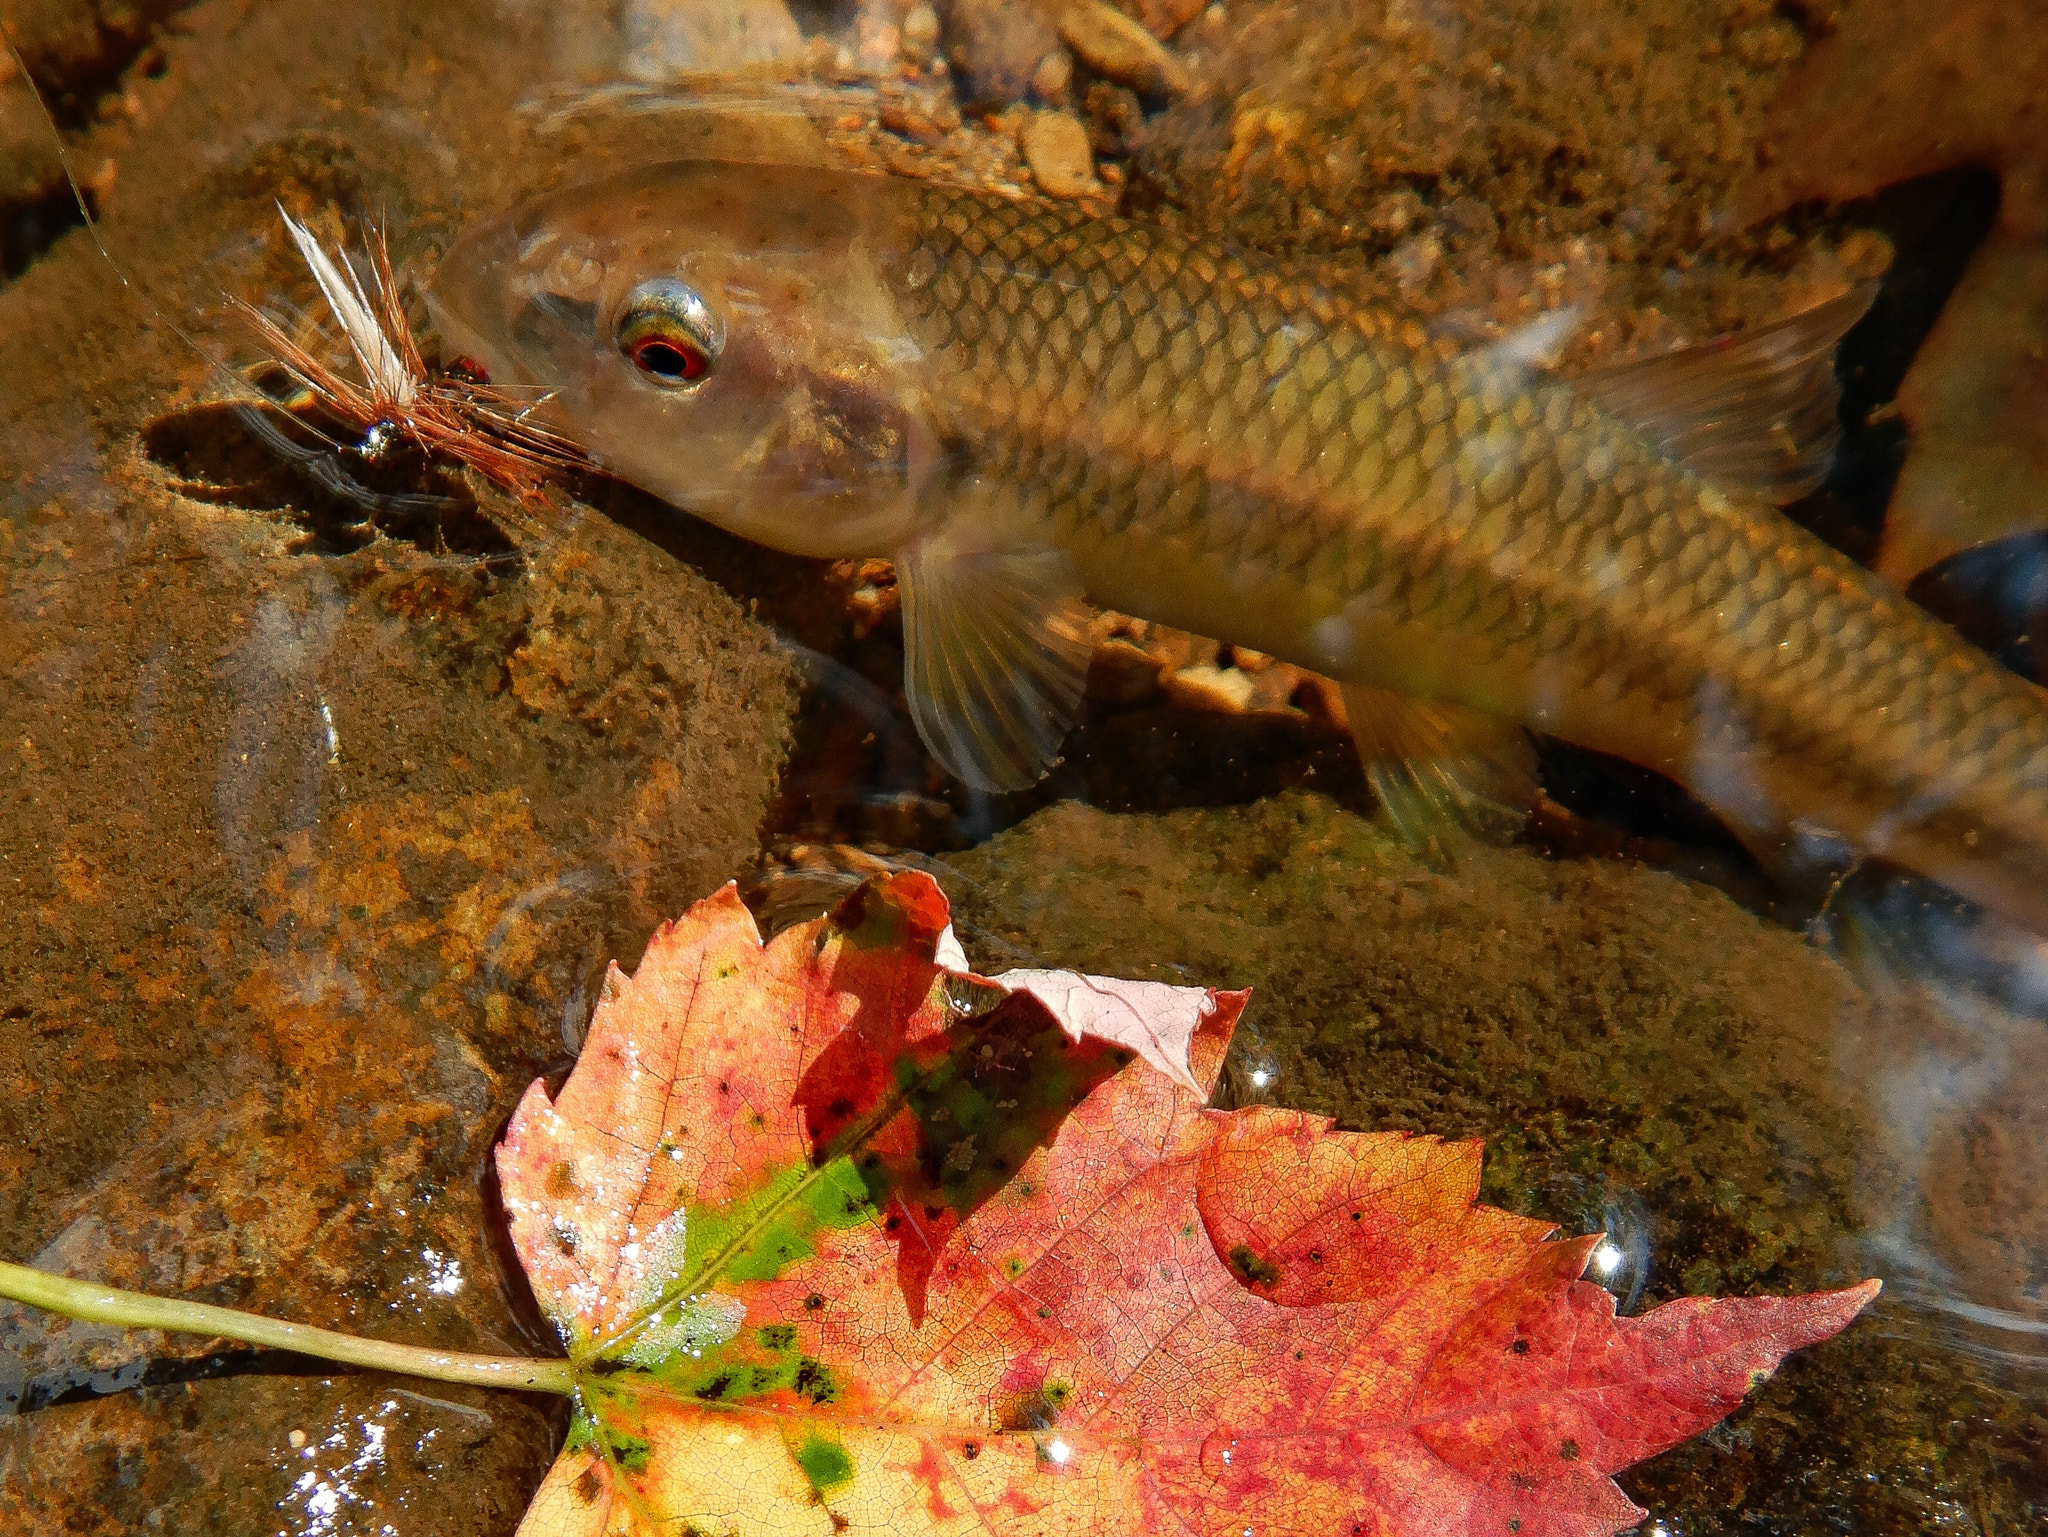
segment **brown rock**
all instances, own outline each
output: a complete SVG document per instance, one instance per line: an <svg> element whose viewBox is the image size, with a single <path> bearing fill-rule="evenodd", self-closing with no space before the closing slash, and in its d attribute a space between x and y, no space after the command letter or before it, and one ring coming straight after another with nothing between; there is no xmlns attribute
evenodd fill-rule
<svg viewBox="0 0 2048 1537"><path fill-rule="evenodd" d="M949 97L919 90L898 95L885 95L878 108L878 119L882 127L927 144L940 144L961 122L960 112Z"/></svg>
<svg viewBox="0 0 2048 1537"><path fill-rule="evenodd" d="M1038 186L1048 194L1057 197L1076 197L1094 188L1093 162L1087 129L1072 115L1058 110L1034 113L1022 127L1018 140Z"/></svg>
<svg viewBox="0 0 2048 1537"><path fill-rule="evenodd" d="M1155 35L1163 39L1171 37L1204 11L1208 0L1119 0L1120 9L1131 15Z"/></svg>
<svg viewBox="0 0 2048 1537"><path fill-rule="evenodd" d="M1149 96L1182 95L1190 85L1184 66L1152 33L1128 16L1099 0L1063 0L1058 11L1059 33L1078 56L1103 75L1122 82Z"/></svg>
<svg viewBox="0 0 2048 1537"><path fill-rule="evenodd" d="M305 271L281 246L275 199L326 228L335 208L387 210L402 259L476 209L503 205L540 154L503 83L559 79L556 7L270 0L190 10L160 78L127 82L151 107L146 134L118 113L78 129L76 164L97 177L107 240L162 313L124 297L89 241L60 241L0 292L0 591L31 598L0 604L0 853L10 917L0 947L0 1255L75 1260L77 1274L417 1343L499 1351L540 1346L496 1287L480 1180L496 1128L540 1064L568 1051L610 955L632 964L653 928L748 862L775 779L794 690L787 653L703 572L705 545L560 499L529 507L395 464L390 489L452 498L428 526L343 515L210 399L226 386L169 328L229 291L305 306ZM373 1414L389 1427L392 1455L361 1486L380 1508L336 1519L468 1537L509 1533L548 1454L547 1407L352 1377L330 1395L310 1382L242 1377L40 1412L0 1432L0 1532L265 1531L312 1522L279 1510L304 1472L333 1473L322 1439ZM58 1393L92 1370L205 1353L204 1339L108 1336L9 1311L0 1320L0 1397ZM617 135L643 158L664 130L641 117ZM596 133L578 141L579 171L605 164Z"/></svg>
<svg viewBox="0 0 2048 1537"><path fill-rule="evenodd" d="M1008 0L942 0L938 7L946 54L954 70L964 79L968 103L978 106L1006 104L1024 99L1039 63L1060 44L1057 29L1037 7Z"/></svg>
<svg viewBox="0 0 2048 1537"><path fill-rule="evenodd" d="M905 55L920 64L929 62L935 54L940 31L939 17L929 4L919 4L912 7L903 18L900 34Z"/></svg>
<svg viewBox="0 0 2048 1537"><path fill-rule="evenodd" d="M731 72L789 63L803 57L806 44L784 0L634 0L623 9L622 25L626 73L642 80L659 80L703 72Z"/></svg>
<svg viewBox="0 0 2048 1537"><path fill-rule="evenodd" d="M1242 713L1251 707L1256 694L1251 676L1237 669L1201 664L1178 670L1161 678L1160 685L1170 700L1185 707L1231 713Z"/></svg>
<svg viewBox="0 0 2048 1537"><path fill-rule="evenodd" d="M1055 49L1041 61L1032 78L1032 90L1040 100L1053 105L1065 104L1072 82L1074 70L1072 58L1064 49Z"/></svg>
<svg viewBox="0 0 2048 1537"><path fill-rule="evenodd" d="M1122 638L1114 638L1097 646L1093 655L1088 680L1088 695L1104 703L1121 706L1143 702L1159 692L1160 668L1158 662L1137 644Z"/></svg>

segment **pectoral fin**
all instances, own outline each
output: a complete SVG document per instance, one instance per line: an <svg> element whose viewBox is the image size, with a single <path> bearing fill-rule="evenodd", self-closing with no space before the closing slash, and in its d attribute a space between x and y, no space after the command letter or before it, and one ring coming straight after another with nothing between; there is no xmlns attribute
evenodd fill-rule
<svg viewBox="0 0 2048 1537"><path fill-rule="evenodd" d="M1817 488L1826 474L1840 437L1834 352L1843 335L1868 311L1878 288L1867 282L1830 301L1776 323L1639 362L1591 371L1571 379L1573 388L1640 430L1667 455L1714 483L1788 504Z"/></svg>
<svg viewBox="0 0 2048 1537"><path fill-rule="evenodd" d="M1068 558L1054 550L976 550L943 532L896 556L906 644L906 689L913 721L928 748L957 778L984 791L1012 791L1030 787L1057 759L1064 736L1079 713L1091 651L1082 586Z"/></svg>
<svg viewBox="0 0 2048 1537"><path fill-rule="evenodd" d="M1526 731L1518 725L1464 706L1419 698L1368 686L1347 684L1340 687L1345 709L1367 777L1389 820L1406 841L1421 847L1452 831L1491 836L1516 829L1536 801L1535 753Z"/></svg>

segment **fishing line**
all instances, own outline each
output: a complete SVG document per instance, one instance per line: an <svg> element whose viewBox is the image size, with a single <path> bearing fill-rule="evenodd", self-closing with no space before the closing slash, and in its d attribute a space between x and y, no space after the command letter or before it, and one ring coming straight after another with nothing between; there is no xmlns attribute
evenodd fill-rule
<svg viewBox="0 0 2048 1537"><path fill-rule="evenodd" d="M414 544L430 568L472 568L504 563L504 554L459 555L444 549L434 552L386 531L373 520L380 514L437 517L475 504L431 493L386 493L365 486L342 467L341 456L352 452L373 456L363 445L346 443L278 399L191 334L128 275L105 242L62 133L5 17L0 15L0 42L34 101L48 132L62 173L87 234L114 280L239 396L224 403L232 406L240 423L280 459L320 489L363 509L372 529L386 542ZM475 509L494 523L509 523L523 536L532 535L536 554L571 524L558 520L551 526L542 520L504 518ZM265 410L284 411L298 427L329 446L325 452L290 442Z"/></svg>

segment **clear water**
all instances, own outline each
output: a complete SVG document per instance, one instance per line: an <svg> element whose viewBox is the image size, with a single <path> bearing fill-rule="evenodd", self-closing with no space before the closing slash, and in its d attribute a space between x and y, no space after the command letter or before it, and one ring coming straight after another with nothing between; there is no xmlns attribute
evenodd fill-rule
<svg viewBox="0 0 2048 1537"><path fill-rule="evenodd" d="M1357 1126L1487 1140L1487 1199L1612 1239L1596 1275L1633 1311L1688 1294L1790 1292L1881 1275L1885 1297L1842 1338L1801 1355L1724 1425L1621 1479L1663 1533L2034 1531L2048 1496L2047 1100L2037 950L1977 930L1935 891L1869 869L1766 873L1683 791L1595 754L1544 747L1549 810L1507 843L1415 854L1390 837L1318 687L1209 641L1107 623L1086 718L1053 778L1014 798L968 792L933 763L908 722L886 572L774 556L602 480L534 506L411 459L286 450L225 398L256 349L221 294L320 319L273 200L331 237L369 217L422 273L473 211L594 170L727 142L694 105L760 94L730 73L676 87L685 5L273 4L135 7L79 44L33 5L9 14L54 103L126 288L66 214L17 81L0 80L6 283L0 298L0 1255L103 1279L388 1336L493 1351L547 1346L498 1237L488 1149L529 1080L568 1067L608 959L631 965L656 923L731 878L769 915L803 911L872 859L925 863L948 884L971 956L1255 988L1226 1095L1313 1108ZM1888 403L2006 205L1991 174L1929 164L1877 197L1745 235L1726 220L1777 96L1808 45L1795 16L1759 4L1303 3L1191 8L1174 44L1194 90L1141 97L1089 65L1031 87L1093 132L1091 199L1286 255L1357 263L1447 325L1485 336L1567 303L1585 309L1565 364L1586 367L1783 314L1888 261L1884 294L1842 355L1848 437L1836 474L1796 515L1858 557L1874 560L1908 432ZM67 1325L0 1313L0 1526L14 1531L510 1532L563 1427L546 1405ZM766 70L864 164L1027 187L1035 176L999 83L925 67L901 8L885 1L796 11L804 52ZM1921 576L1913 591L2015 667L2030 665L2032 541L2025 532ZM943 7L942 48L967 35L966 7Z"/></svg>

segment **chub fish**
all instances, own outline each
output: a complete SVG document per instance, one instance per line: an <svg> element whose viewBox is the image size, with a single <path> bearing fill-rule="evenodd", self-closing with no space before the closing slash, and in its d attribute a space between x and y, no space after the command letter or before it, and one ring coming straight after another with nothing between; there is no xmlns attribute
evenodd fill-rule
<svg viewBox="0 0 2048 1537"><path fill-rule="evenodd" d="M927 745L961 779L995 790L1029 785L1052 763L1082 700L1089 602L1251 647L1337 678L1376 785L1447 806L1521 794L1529 729L1622 757L1682 782L1757 847L1819 830L1896 861L2048 934L2048 712L2029 686L1781 513L1776 504L1816 484L1834 442L1833 344L1868 302L1860 293L1734 341L1570 381L1546 374L1516 342L1455 348L1350 285L1143 224L1051 204L821 168L683 161L549 196L479 224L442 261L432 302L445 343L476 358L497 386L545 396L537 415L607 470L735 533L799 556L891 556L900 574L909 708Z"/></svg>

